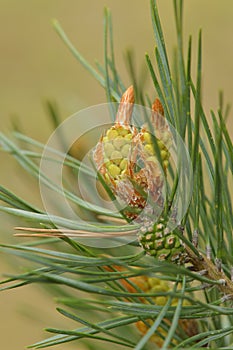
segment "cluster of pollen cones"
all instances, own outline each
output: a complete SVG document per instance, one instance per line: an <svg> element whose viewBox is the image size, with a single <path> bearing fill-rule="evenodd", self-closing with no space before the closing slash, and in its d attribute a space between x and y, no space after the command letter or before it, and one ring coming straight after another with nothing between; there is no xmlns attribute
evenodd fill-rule
<svg viewBox="0 0 233 350"><path fill-rule="evenodd" d="M163 307L168 302L168 296L165 294L173 291L173 284L165 280L162 280L156 277L151 277L144 275L137 276L119 280L126 290L131 293L138 293L138 290L149 294L153 293L158 294L158 296L154 296L149 299L146 297L139 297L140 303L149 305L152 301L154 305ZM178 322L177 333L183 334L186 337L190 337L194 336L198 334L198 322L194 319L187 319L181 318ZM156 344L160 348L162 348L164 340L166 337L169 329L171 325L171 321L167 319L163 319L163 325L159 327L157 331L150 337L150 341ZM154 319L147 319L136 322L136 326L139 331L142 335L145 335L154 323ZM119 266L115 265L111 267L106 267L106 270L111 271L123 271L127 272L124 267ZM172 307L176 307L178 303L179 298L173 298L171 304ZM183 306L191 306L190 302L185 299L183 302ZM178 344L177 340L173 339L174 344Z"/></svg>
<svg viewBox="0 0 233 350"><path fill-rule="evenodd" d="M100 173L114 194L124 202L129 209L125 210L125 214L129 219L133 219L137 218L139 212L145 208L149 197L153 202L154 206L157 205L161 206L163 201L162 196L162 190L170 156L169 150L172 140L171 132L165 119L162 105L158 98L155 100L152 106L150 118L150 125L145 123L139 128L134 126L132 122L134 103L134 91L131 85L122 96L116 116L115 124L102 135L94 151L93 156L97 169ZM156 154L155 145L156 141L160 154L160 162Z"/></svg>
<svg viewBox="0 0 233 350"><path fill-rule="evenodd" d="M139 127L134 125L132 121L134 104L134 93L132 85L122 96L116 116L115 124L106 131L101 137L94 150L93 156L97 169L116 197L122 201L125 205L123 212L125 216L129 221L133 220L140 224L141 228L138 233L138 241L146 253L160 260L166 260L180 264L185 261L186 255L182 241L179 238L175 233L170 231L167 227L168 217L163 217L164 197L163 188L166 177L170 154L169 150L172 144L172 134L164 116L164 111L161 103L158 98L153 102L150 114L150 120Z"/></svg>

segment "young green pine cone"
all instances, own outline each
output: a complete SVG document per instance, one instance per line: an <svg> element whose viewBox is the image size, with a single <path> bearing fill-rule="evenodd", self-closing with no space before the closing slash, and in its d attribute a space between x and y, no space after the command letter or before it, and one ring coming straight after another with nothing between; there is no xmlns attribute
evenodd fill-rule
<svg viewBox="0 0 233 350"><path fill-rule="evenodd" d="M138 239L139 243L143 248L147 254L153 256L159 260L166 260L174 263L181 264L185 263L186 254L185 249L182 242L179 238L174 232L170 232L169 228L166 227L167 222L162 217L157 222L149 227L147 226L143 226L138 234Z"/></svg>

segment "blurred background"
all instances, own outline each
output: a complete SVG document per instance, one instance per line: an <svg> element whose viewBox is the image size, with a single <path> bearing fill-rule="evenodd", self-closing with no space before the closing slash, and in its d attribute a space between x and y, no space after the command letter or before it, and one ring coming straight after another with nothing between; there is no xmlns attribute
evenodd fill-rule
<svg viewBox="0 0 233 350"><path fill-rule="evenodd" d="M56 101L62 120L79 110L94 104L105 102L105 92L74 58L58 37L51 25L51 18L57 18L71 40L82 54L93 64L97 60L103 63L103 11L105 5L112 10L116 60L118 69L126 85L130 84L125 65L125 54L127 49L133 49L136 59L136 65L139 73L145 63L144 56L145 52L153 53L154 41L150 18L149 1L131 0L126 2L109 0L95 2L88 0L49 0L0 0L0 131L9 132L13 123L18 125L24 133L44 143L52 132L52 125L45 107L45 100ZM233 57L233 0L190 0L185 2L184 21L185 41L191 33L195 52L199 28L203 30L203 104L207 113L218 106L218 94L220 89L224 91L225 101L232 103ZM45 336L41 328L48 326L62 326L61 317L56 317L55 304L41 287L27 287L0 294L1 322L0 333L2 347L7 350L19 350ZM18 170L19 166L6 155L0 152L1 162L0 183L35 203L40 204L39 192L35 186L35 182ZM173 12L173 0L158 0L159 9L169 54L172 55L175 43ZM0 213L1 242L8 243L14 242L12 226L18 222ZM13 272L16 261L4 255L0 259L0 273ZM63 349L78 348L74 344L59 347ZM148 76L147 90L152 93L152 85ZM232 133L232 111L228 123ZM195 56L192 61L196 62Z"/></svg>

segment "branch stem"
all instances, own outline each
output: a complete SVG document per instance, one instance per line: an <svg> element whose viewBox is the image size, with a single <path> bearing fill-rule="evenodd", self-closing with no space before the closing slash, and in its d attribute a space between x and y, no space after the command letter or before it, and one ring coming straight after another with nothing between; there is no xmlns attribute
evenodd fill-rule
<svg viewBox="0 0 233 350"><path fill-rule="evenodd" d="M189 256L190 260L194 267L197 271L202 271L202 270L206 271L206 277L213 280L214 281L222 281L222 283L217 285L219 289L223 294L228 296L228 301L229 299L233 300L233 281L232 281L227 277L223 271L219 271L217 267L213 262L204 255L200 253L200 257L196 256L194 252L187 246L186 245L186 250Z"/></svg>

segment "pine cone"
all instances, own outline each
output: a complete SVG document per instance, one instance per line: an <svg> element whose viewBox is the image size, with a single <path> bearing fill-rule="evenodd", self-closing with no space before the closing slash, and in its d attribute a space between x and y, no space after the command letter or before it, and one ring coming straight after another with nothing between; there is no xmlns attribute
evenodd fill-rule
<svg viewBox="0 0 233 350"><path fill-rule="evenodd" d="M143 226L142 227L138 235L139 244L143 247L147 254L155 257L159 260L165 260L176 263L180 264L184 263L187 255L184 247L182 242L177 235L173 232L171 232L167 226L167 221L162 216L157 222L149 227Z"/></svg>

